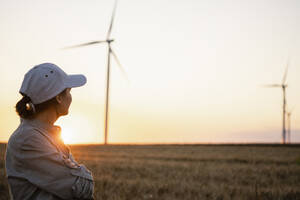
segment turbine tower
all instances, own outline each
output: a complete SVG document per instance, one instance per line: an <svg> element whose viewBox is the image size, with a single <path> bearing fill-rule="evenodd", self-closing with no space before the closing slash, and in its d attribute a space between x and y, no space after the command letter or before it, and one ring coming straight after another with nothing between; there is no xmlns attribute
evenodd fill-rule
<svg viewBox="0 0 300 200"><path fill-rule="evenodd" d="M265 87L276 88L282 88L283 94L283 102L282 111L283 109L282 118L282 143L285 144L286 142L286 123L285 125L286 119L286 88L289 86L286 84L286 80L288 71L288 65L289 67L288 63L283 76L282 83L280 84L276 84L264 85Z"/></svg>
<svg viewBox="0 0 300 200"><path fill-rule="evenodd" d="M88 46L101 43L105 43L108 45L107 64L107 72L106 93L105 110L104 134L105 133L104 139L104 143L105 145L108 144L108 128L109 122L108 124L109 110L109 96L110 76L110 69L111 61L111 57L112 55L122 72L125 77L127 77L125 72L120 63L115 52L113 50L111 46L111 43L114 42L114 39L110 38L111 34L114 20L116 9L117 4L117 0L116 0L114 6L110 23L106 38L106 40L100 40L83 43L78 45L70 46L63 49L77 48L80 47Z"/></svg>

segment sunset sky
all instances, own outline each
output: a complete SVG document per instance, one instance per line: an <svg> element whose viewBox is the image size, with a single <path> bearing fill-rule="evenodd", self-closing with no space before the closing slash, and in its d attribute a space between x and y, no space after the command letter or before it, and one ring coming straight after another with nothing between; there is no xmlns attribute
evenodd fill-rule
<svg viewBox="0 0 300 200"><path fill-rule="evenodd" d="M111 71L109 142L114 143L178 143L281 142L282 116L282 90L278 88L263 88L263 84L280 84L288 61L290 66L287 79L287 97L288 109L294 108L292 116L292 142L300 142L300 26L300 1L296 0L171 0L119 0L112 35L115 40L112 45L128 76L128 82L112 60ZM58 65L69 74L80 73L85 74L88 80L86 86L72 89L73 100L69 115L59 119L56 124L61 126L64 140L68 143L104 143L104 114L107 55L107 46L103 44L62 51L63 47L96 40L105 40L114 4L114 0L58 0L34 1L0 0L0 86L0 142L6 142L19 123L14 107L21 96L18 92L25 74L32 66L45 62L51 62Z"/></svg>

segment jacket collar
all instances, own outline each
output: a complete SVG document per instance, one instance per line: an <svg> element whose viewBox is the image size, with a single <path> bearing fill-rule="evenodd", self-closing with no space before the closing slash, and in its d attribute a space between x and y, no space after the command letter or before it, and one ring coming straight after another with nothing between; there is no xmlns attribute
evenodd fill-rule
<svg viewBox="0 0 300 200"><path fill-rule="evenodd" d="M60 137L61 129L61 127L59 126L49 124L41 121L37 119L21 119L21 122L29 124L34 127L40 129L45 133L51 137L58 138L56 137Z"/></svg>
<svg viewBox="0 0 300 200"><path fill-rule="evenodd" d="M21 118L21 123L23 124L27 124L39 130L39 132L49 139L52 144L53 144L61 151L66 155L69 155L70 151L69 147L63 143L63 142L61 138L61 127L59 126L49 124L36 119L25 119Z"/></svg>

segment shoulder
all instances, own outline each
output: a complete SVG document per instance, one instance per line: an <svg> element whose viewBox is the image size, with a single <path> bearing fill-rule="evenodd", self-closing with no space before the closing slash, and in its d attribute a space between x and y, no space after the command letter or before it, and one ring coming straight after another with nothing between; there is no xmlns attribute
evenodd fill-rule
<svg viewBox="0 0 300 200"><path fill-rule="evenodd" d="M50 142L39 132L37 128L24 124L21 123L11 136L8 142L8 146L9 146L12 148L22 148L30 146L35 147L44 146L49 146L50 144Z"/></svg>

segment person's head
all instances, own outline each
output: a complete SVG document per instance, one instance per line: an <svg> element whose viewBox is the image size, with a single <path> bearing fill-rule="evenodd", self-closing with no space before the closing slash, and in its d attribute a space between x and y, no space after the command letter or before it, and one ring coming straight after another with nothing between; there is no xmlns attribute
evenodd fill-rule
<svg viewBox="0 0 300 200"><path fill-rule="evenodd" d="M83 75L68 75L61 69L57 66L53 64L49 63L44 63L34 67L25 74L20 91L19 91L23 97L16 105L16 111L21 118L29 119L34 117L40 113L51 110L56 112L57 117L68 114L69 107L72 101L72 97L70 93L71 88L76 87L83 86L86 82L86 77Z"/></svg>

